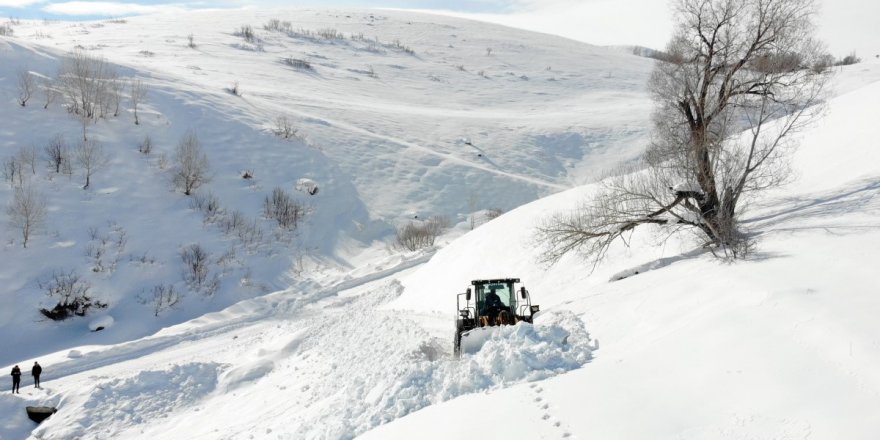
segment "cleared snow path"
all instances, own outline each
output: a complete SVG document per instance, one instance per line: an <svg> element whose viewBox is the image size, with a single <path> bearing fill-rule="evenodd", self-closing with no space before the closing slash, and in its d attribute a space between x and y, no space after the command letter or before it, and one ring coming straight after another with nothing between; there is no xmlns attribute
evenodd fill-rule
<svg viewBox="0 0 880 440"><path fill-rule="evenodd" d="M452 326L435 322L446 317L428 316L385 310L381 307L399 296L404 289L394 275L428 260L429 254L381 271L295 297L288 291L249 301L164 331L149 339L86 353L71 352L67 361L53 365L53 379L45 384L41 402L58 406L60 412L32 432L39 439L165 438L245 439L259 432L276 438L318 438L347 439L428 406L461 396L555 376L581 367L591 359L594 346L581 320L570 312L543 313L535 324L506 327L487 340L481 351L454 361L451 355Z"/></svg>

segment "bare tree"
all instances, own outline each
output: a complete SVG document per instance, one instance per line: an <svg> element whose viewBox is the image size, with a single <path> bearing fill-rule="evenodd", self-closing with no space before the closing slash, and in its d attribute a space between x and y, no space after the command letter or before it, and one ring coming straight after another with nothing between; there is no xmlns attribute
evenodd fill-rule
<svg viewBox="0 0 880 440"><path fill-rule="evenodd" d="M17 73L19 93L18 101L20 105L24 107L36 88L35 80L34 77L27 68L22 68Z"/></svg>
<svg viewBox="0 0 880 440"><path fill-rule="evenodd" d="M2 172L5 180L9 182L12 187L24 185L24 177L23 170L24 166L17 156L12 156L4 159L2 166Z"/></svg>
<svg viewBox="0 0 880 440"><path fill-rule="evenodd" d="M101 117L108 101L110 79L118 76L114 67L101 58L91 56L82 51L77 50L70 56L63 60L58 77L62 92L66 99L69 112L80 120L83 132L83 141L87 140L87 126Z"/></svg>
<svg viewBox="0 0 880 440"><path fill-rule="evenodd" d="M90 177L101 168L107 164L108 159L101 145L94 141L84 141L78 145L74 153L75 162L81 169L85 179L83 189L87 189L90 185Z"/></svg>
<svg viewBox="0 0 880 440"><path fill-rule="evenodd" d="M85 316L91 308L106 308L108 304L94 299L89 292L91 288L90 283L73 270L67 272L55 269L50 276L39 279L37 284L49 297L58 301L52 309L41 308L40 312L46 317L56 321L67 319L72 316Z"/></svg>
<svg viewBox="0 0 880 440"><path fill-rule="evenodd" d="M109 79L109 107L113 107L113 116L117 117L119 113L120 105L122 101L124 91L126 88L127 83L125 79L121 78L118 74L114 74Z"/></svg>
<svg viewBox="0 0 880 440"><path fill-rule="evenodd" d="M40 88L43 94L44 98L44 109L48 109L49 106L58 98L59 94L58 90L55 87L52 79L48 77L41 77L40 82Z"/></svg>
<svg viewBox="0 0 880 440"><path fill-rule="evenodd" d="M45 198L30 185L23 185L15 188L11 204L7 206L7 210L8 222L11 227L21 233L23 247L26 248L31 236L35 231L44 226L47 214L47 211Z"/></svg>
<svg viewBox="0 0 880 440"><path fill-rule="evenodd" d="M626 237L626 233L644 224L659 225L670 233L686 229L693 230L711 250L731 258L741 257L750 246L738 223L745 196L782 184L788 178L788 160L795 144L791 136L820 113L826 74L811 68L824 53L813 37L816 6L813 0L676 0L674 7L677 25L667 49L667 62L658 62L648 84L657 107L654 117L653 139L640 164L641 171L621 170L620 176L606 180L600 193L579 209L554 216L539 227L538 238L547 244L547 260L554 261L570 251L579 251L599 262L612 242Z"/></svg>
<svg viewBox="0 0 880 440"><path fill-rule="evenodd" d="M17 159L22 165L23 168L29 169L32 175L36 175L37 152L37 148L34 146L26 147L22 146L18 151L16 155Z"/></svg>
<svg viewBox="0 0 880 440"><path fill-rule="evenodd" d="M267 196L264 200L263 209L265 217L276 221L281 228L288 230L295 230L306 214L306 209L304 205L294 199L280 187L275 187L271 196Z"/></svg>
<svg viewBox="0 0 880 440"><path fill-rule="evenodd" d="M134 114L135 124L139 125L138 113L137 113L139 105L145 102L148 90L146 85L139 79L132 79L129 86L130 92L129 97L132 110Z"/></svg>
<svg viewBox="0 0 880 440"><path fill-rule="evenodd" d="M432 216L427 221L421 222L410 221L401 228L397 230L396 239L396 243L397 247L411 251L433 246L437 237L441 235L445 229L449 228L449 219L441 216Z"/></svg>
<svg viewBox="0 0 880 440"><path fill-rule="evenodd" d="M209 163L206 155L203 151L199 140L196 134L192 131L188 131L179 142L176 148L175 154L176 168L174 172L173 179L175 185L182 189L186 195L191 195L192 191L210 180L209 171Z"/></svg>
<svg viewBox="0 0 880 440"><path fill-rule="evenodd" d="M172 308L182 301L183 297L181 293L175 289L173 284L160 284L153 287L151 294L152 298L148 299L143 298L148 301L152 301L154 316L158 317L161 312L166 310Z"/></svg>
<svg viewBox="0 0 880 440"><path fill-rule="evenodd" d="M66 163L70 163L68 147L62 135L59 134L52 138L44 148L44 156L51 168L54 168L56 173L61 173Z"/></svg>
<svg viewBox="0 0 880 440"><path fill-rule="evenodd" d="M182 249L180 254L183 265L183 278L189 284L195 286L200 287L206 282L209 272L209 266L210 264L208 252L198 244L193 244Z"/></svg>

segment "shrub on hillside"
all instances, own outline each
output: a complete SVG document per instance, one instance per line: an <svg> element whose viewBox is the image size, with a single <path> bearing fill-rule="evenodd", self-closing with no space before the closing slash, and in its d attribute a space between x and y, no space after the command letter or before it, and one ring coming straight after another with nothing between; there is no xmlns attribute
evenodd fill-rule
<svg viewBox="0 0 880 440"><path fill-rule="evenodd" d="M306 210L304 205L295 200L286 192L281 188L275 187L271 195L264 199L263 211L266 218L275 220L282 229L289 230L295 230L305 215Z"/></svg>
<svg viewBox="0 0 880 440"><path fill-rule="evenodd" d="M291 57L283 58L283 63L289 66L297 69L306 70L314 70L310 62L306 60Z"/></svg>
<svg viewBox="0 0 880 440"><path fill-rule="evenodd" d="M398 230L396 236L396 245L400 248L412 251L428 247L433 246L437 237L449 226L449 221L446 217L434 216L423 222L419 222L411 221Z"/></svg>
<svg viewBox="0 0 880 440"><path fill-rule="evenodd" d="M274 134L284 139L300 139L297 128L293 127L291 121L285 116L278 116L275 121L275 126L273 130Z"/></svg>
<svg viewBox="0 0 880 440"><path fill-rule="evenodd" d="M154 316L158 317L161 312L172 308L179 303L183 298L183 294L171 284L160 284L153 287L148 295L145 291L141 296L141 301L145 304L150 304L153 309Z"/></svg>
<svg viewBox="0 0 880 440"><path fill-rule="evenodd" d="M74 271L66 272L57 270L47 278L38 280L38 285L50 298L57 299L56 305L51 309L41 308L40 312L48 318L57 321L66 319L72 316L85 316L91 308L106 308L107 304L92 299L89 293L91 286Z"/></svg>
<svg viewBox="0 0 880 440"><path fill-rule="evenodd" d="M184 281L193 286L200 287L205 283L208 277L210 261L208 252L198 244L192 244L182 249L180 254L183 265L183 277Z"/></svg>
<svg viewBox="0 0 880 440"><path fill-rule="evenodd" d="M248 25L242 25L238 30L234 32L235 37L236 36L242 37L245 41L250 42L254 42L256 37L252 26Z"/></svg>

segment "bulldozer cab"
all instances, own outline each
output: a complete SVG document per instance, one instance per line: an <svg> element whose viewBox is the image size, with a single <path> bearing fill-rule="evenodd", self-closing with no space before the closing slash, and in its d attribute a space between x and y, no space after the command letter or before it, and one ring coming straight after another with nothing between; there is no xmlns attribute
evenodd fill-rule
<svg viewBox="0 0 880 440"><path fill-rule="evenodd" d="M520 321L531 322L533 314L539 310L539 306L533 306L527 290L523 287L516 288L516 284L521 281L517 278L475 280L471 282L473 288L468 288L466 292L458 295L458 302L459 318L465 328L513 324Z"/></svg>
<svg viewBox="0 0 880 440"><path fill-rule="evenodd" d="M471 283L472 287L457 295L457 307L459 314L456 320L456 331L454 343L454 352L456 356L460 355L463 336L478 328L517 324L519 322L532 323L534 315L540 310L539 306L531 304L531 297L523 285L517 288L518 278L497 279L473 280Z"/></svg>
<svg viewBox="0 0 880 440"><path fill-rule="evenodd" d="M481 316L487 316L492 309L502 309L514 313L516 303L514 281L512 280L493 280L484 284L482 283L474 284L474 290L477 310Z"/></svg>

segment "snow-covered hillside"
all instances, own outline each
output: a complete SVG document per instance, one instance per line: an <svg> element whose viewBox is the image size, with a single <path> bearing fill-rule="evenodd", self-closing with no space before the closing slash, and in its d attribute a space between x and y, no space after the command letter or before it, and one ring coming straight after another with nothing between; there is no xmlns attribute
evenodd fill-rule
<svg viewBox="0 0 880 440"><path fill-rule="evenodd" d="M595 177L607 164L630 159L642 144L649 105L643 89L650 61L567 40L464 20L402 12L301 10L217 11L85 23L25 22L13 25L15 37L0 39L0 117L4 122L0 137L3 160L31 150L38 162L23 176L47 199L48 219L25 250L18 230L1 229L5 265L0 268L0 299L15 306L0 311L0 332L19 332L17 350L0 353L1 364L78 344L125 341L265 293L295 286L304 289L326 288L342 276L356 276L400 262L398 251L388 249L396 226L414 217L445 216L455 225L470 214L492 208L506 210ZM85 191L80 173L56 173L43 164L43 148L60 135L73 150L80 141L82 128L57 99L46 108L39 80L27 107L17 105L19 72L29 71L33 78L56 77L63 59L75 50L112 62L122 79L140 78L150 90L138 111L141 124L135 126L131 107L124 101L120 114L87 126L88 135L103 146L110 163L96 172ZM93 297L111 306L97 314L115 318L115 331L90 335L87 320L48 324L36 310L54 305L39 286L59 274L75 273L90 284ZM197 134L209 159L212 180L197 192L214 195L224 213L221 218L204 216L169 183L176 145L188 130ZM282 233L260 214L263 199L279 186L308 208L308 216L295 233ZM208 277L221 287L211 294L198 293L181 282L181 250L196 243L208 252L212 263ZM153 316L155 289L172 287L185 296L176 306ZM286 118L302 139L285 140L273 134L278 117ZM137 149L147 135L152 139L153 153L142 155ZM302 191L302 178L319 185L315 196ZM13 197L13 184L0 188L3 205ZM311 69L295 68L286 59L307 61ZM243 26L253 30L250 42L241 35ZM243 228L227 226L235 214ZM237 83L240 97L228 92Z"/></svg>
<svg viewBox="0 0 880 440"><path fill-rule="evenodd" d="M1 367L44 365L42 390L25 380L22 395L0 394L0 439L154 439L443 438L469 436L484 438L873 439L880 430L880 330L874 317L880 312L873 262L880 261L880 129L873 122L880 113L880 64L854 65L838 73L828 116L806 133L793 165L800 179L752 205L747 223L760 238L758 252L749 260L725 265L693 248L692 242L641 233L609 253L608 261L596 270L572 255L551 268L536 264L542 248L532 241L534 226L549 213L570 208L596 188L592 184L561 191L594 178L608 165L633 158L644 141L650 104L643 89L651 61L560 39L472 22L402 12L301 10L213 12L81 24L21 23L13 39L0 39L1 151L7 156L23 145L42 145L59 132L75 143L81 127L58 106L17 106L15 76L19 65L45 75L56 72L59 56L78 45L119 65L124 75L145 77L152 90L137 127L128 114L87 127L112 156L85 192L80 178L39 169L28 178L48 196L49 223L25 250L12 231L2 231L0 332L11 336L0 351ZM455 360L451 354L456 297L473 278L519 276L543 310L534 324L507 328L477 352ZM169 182L161 161L189 128L197 132L211 160L213 179L207 186L228 210L237 209L266 229L262 240L248 245L209 222ZM47 302L34 280L58 268L77 269L112 306L87 318L55 323L40 319L36 307ZM388 239L392 225L415 215L458 215L490 207L516 208L470 232L466 221L453 228L436 251L401 253L373 240ZM210 297L190 291L183 305L154 316L143 294L159 282L182 288L179 250L194 242L208 247L221 288ZM277 233L260 214L261 201L276 185L292 191L312 212L297 234ZM270 133L276 116L288 115L309 142L281 140ZM24 414L24 405L57 405L59 412L37 427ZM272 18L292 21L290 34L261 29ZM116 268L91 273L99 246ZM89 321L111 315L117 322L100 332L89 332ZM309 60L314 71L296 71L282 62L287 57ZM153 137L156 152L145 156L136 151L145 134ZM316 196L295 189L302 177L319 183ZM346 39L307 36L303 30L345 32ZM258 38L249 43L232 33L252 24ZM242 97L224 91L238 80ZM4 183L0 197L11 198L12 188Z"/></svg>

